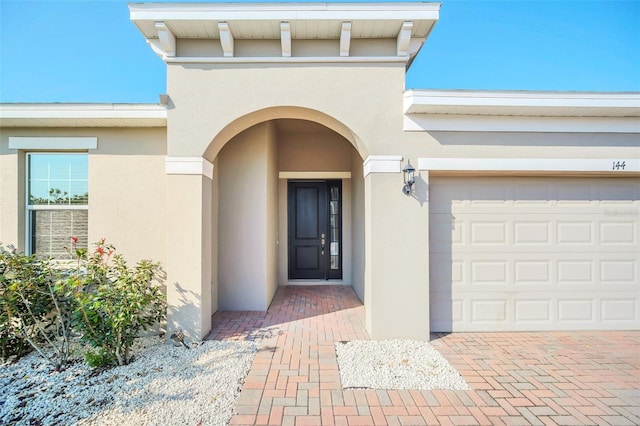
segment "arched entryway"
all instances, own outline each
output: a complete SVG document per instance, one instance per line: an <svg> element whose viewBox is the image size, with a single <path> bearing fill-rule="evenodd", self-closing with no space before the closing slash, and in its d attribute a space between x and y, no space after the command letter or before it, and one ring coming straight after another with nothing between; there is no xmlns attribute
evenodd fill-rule
<svg viewBox="0 0 640 426"><path fill-rule="evenodd" d="M212 185L212 312L218 310L266 310L279 286L294 284L331 284L352 286L360 298L364 300L364 200L363 157L355 146L357 142L344 126L317 113L312 116L324 123L312 120L309 110L286 108L260 112L251 117L244 117L228 127L235 134L222 144L219 138L214 139L207 152L217 154L210 160L214 166ZM340 130L341 134L326 124Z"/></svg>

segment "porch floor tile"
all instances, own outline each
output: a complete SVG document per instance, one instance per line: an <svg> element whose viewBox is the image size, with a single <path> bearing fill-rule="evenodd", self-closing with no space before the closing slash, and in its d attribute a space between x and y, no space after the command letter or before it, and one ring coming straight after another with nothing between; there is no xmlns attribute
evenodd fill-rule
<svg viewBox="0 0 640 426"><path fill-rule="evenodd" d="M369 339L364 324L364 307L350 286L288 286L280 288L267 312L218 312L213 317L213 329L208 338L224 340L255 340L260 346L243 387L231 424L357 425L510 424L640 424L640 331L479 333L432 334L431 344L465 377L472 391L440 391L342 390L334 346L335 342Z"/></svg>

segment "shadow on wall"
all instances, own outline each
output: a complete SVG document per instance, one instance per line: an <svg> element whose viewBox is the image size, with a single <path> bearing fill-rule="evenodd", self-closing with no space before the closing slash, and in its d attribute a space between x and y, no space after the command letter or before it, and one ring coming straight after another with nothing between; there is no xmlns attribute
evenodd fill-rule
<svg viewBox="0 0 640 426"><path fill-rule="evenodd" d="M635 147L640 146L638 139L627 134L586 134L536 133L492 132L462 132L430 131L429 134L442 145L492 146L546 146L559 147L563 146L574 147L600 147L605 146L628 147Z"/></svg>
<svg viewBox="0 0 640 426"><path fill-rule="evenodd" d="M167 324L166 326L167 340L170 344L169 336L183 330L185 343L189 344L195 342L200 342L202 339L191 334L195 330L200 329L200 310L193 301L199 301L200 296L195 293L184 288L177 282L173 282L174 291L178 294L177 303L167 307Z"/></svg>
<svg viewBox="0 0 640 426"><path fill-rule="evenodd" d="M415 177L415 181L411 195L411 197L415 199L419 202L421 207L428 202L428 184L422 177L420 173Z"/></svg>
<svg viewBox="0 0 640 426"><path fill-rule="evenodd" d="M440 204L438 212L430 212L429 231L430 256L429 281L430 324L431 332L451 332L453 323L453 299L452 295L453 277L452 270L453 266L452 255L453 234L456 226L456 219L452 212L450 202L447 208Z"/></svg>

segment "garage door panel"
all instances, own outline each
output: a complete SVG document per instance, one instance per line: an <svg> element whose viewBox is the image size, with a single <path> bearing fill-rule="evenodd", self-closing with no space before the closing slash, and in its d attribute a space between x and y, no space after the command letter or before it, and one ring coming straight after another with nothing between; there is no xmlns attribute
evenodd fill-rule
<svg viewBox="0 0 640 426"><path fill-rule="evenodd" d="M596 304L594 300L586 298L576 298L576 295L572 295L567 298L562 298L558 300L558 322L563 323L578 322L580 323L591 322L595 321L594 313Z"/></svg>
<svg viewBox="0 0 640 426"><path fill-rule="evenodd" d="M526 323L550 323L552 320L551 312L552 312L551 300L547 299L526 299L522 300L514 300L515 316L515 322Z"/></svg>
<svg viewBox="0 0 640 426"><path fill-rule="evenodd" d="M638 309L638 302L631 296L626 299L617 298L619 299L605 299L601 300L601 315L603 321L612 323L619 322L623 323L628 322L638 321L639 316Z"/></svg>
<svg viewBox="0 0 640 426"><path fill-rule="evenodd" d="M553 297L541 298L539 294L520 293L507 298L492 297L484 293L473 293L466 295L464 299L455 299L449 294L437 294L432 296L430 309L434 315L431 325L433 331L499 331L556 330L560 328L570 330L609 329L636 329L639 320L638 305L632 293L621 293L618 298L599 298L579 297L573 292L559 292Z"/></svg>
<svg viewBox="0 0 640 426"><path fill-rule="evenodd" d="M593 253L542 252L536 253L480 253L467 252L453 255L444 253L432 253L431 258L430 280L433 286L468 286L473 287L493 285L512 285L521 288L527 287L534 291L548 291L547 286L559 286L563 288L574 288L579 291L589 289L593 291L607 291L625 289L637 289L640 281L640 261L636 253L619 253L615 252L601 253L598 259L594 259Z"/></svg>
<svg viewBox="0 0 640 426"><path fill-rule="evenodd" d="M638 228L638 224L631 221L626 221L620 220L618 221L601 221L598 223L599 227L599 240L601 244L608 245L617 244L634 248L638 247L639 235Z"/></svg>
<svg viewBox="0 0 640 426"><path fill-rule="evenodd" d="M630 179L466 178L435 178L430 181L431 190L430 215L430 262L431 326L433 331L470 331L640 328L639 300L640 292L640 179Z"/></svg>
<svg viewBox="0 0 640 426"><path fill-rule="evenodd" d="M549 212L547 215L514 213L502 214L497 213L492 215L474 214L460 214L453 219L449 215L432 214L430 227L431 237L431 252L445 252L454 250L470 250L476 252L486 250L499 250L501 245L504 251L522 250L529 252L554 250L561 251L593 251L602 252L602 247L606 246L608 251L635 252L640 251L640 226L637 221L626 219L603 219L604 214L573 214L564 216Z"/></svg>
<svg viewBox="0 0 640 426"><path fill-rule="evenodd" d="M507 228L509 224L504 221L484 220L469 221L469 234L468 243L475 245L483 244L500 245L507 244L508 241Z"/></svg>
<svg viewBox="0 0 640 426"><path fill-rule="evenodd" d="M602 260L600 263L600 281L603 285L620 284L628 284L636 287L640 279L639 267L640 261L636 258L630 257L626 259L618 258L607 260Z"/></svg>
<svg viewBox="0 0 640 426"><path fill-rule="evenodd" d="M513 244L518 245L540 245L549 246L552 242L552 224L548 221L541 221L539 218L533 217L528 220L525 218L519 218L513 222L513 226L514 230L513 235Z"/></svg>

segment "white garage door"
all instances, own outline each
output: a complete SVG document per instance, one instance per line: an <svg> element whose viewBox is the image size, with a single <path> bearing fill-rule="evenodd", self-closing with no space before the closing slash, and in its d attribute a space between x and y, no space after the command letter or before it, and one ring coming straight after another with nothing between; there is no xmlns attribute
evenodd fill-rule
<svg viewBox="0 0 640 426"><path fill-rule="evenodd" d="M476 331L640 329L640 178L589 178L443 177L430 179L430 314L432 331Z"/></svg>

